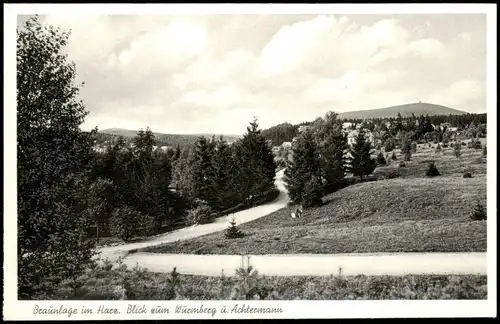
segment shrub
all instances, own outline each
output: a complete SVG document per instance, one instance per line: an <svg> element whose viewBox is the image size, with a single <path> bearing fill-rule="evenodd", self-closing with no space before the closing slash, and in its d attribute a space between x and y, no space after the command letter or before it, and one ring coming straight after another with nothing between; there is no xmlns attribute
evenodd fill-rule
<svg viewBox="0 0 500 324"><path fill-rule="evenodd" d="M477 140L473 139L467 144L468 149L469 148L476 149L481 149L482 147L481 142Z"/></svg>
<svg viewBox="0 0 500 324"><path fill-rule="evenodd" d="M400 161L399 166L400 168L405 167L406 167L406 163L404 161Z"/></svg>
<svg viewBox="0 0 500 324"><path fill-rule="evenodd" d="M442 148L441 148L440 144L437 144L436 148L435 149L436 154L437 153L441 152Z"/></svg>
<svg viewBox="0 0 500 324"><path fill-rule="evenodd" d="M449 146L449 144L445 143L443 143L443 148L448 148Z"/></svg>
<svg viewBox="0 0 500 324"><path fill-rule="evenodd" d="M210 206L206 202L201 200L196 200L196 207L189 210L186 217L187 223L191 225L204 224L211 223L215 217L212 215L212 210Z"/></svg>
<svg viewBox="0 0 500 324"><path fill-rule="evenodd" d="M430 177L439 176L440 174L435 165L432 161L430 164L429 162L428 169L426 171L426 176Z"/></svg>
<svg viewBox="0 0 500 324"><path fill-rule="evenodd" d="M260 275L257 270L254 270L253 266L250 265L250 257L247 257L247 266L244 265L244 258L242 255L242 262L240 268L236 269L236 274L235 283L232 290L230 297L231 300L261 300L266 299L273 289L270 287L265 287L264 281Z"/></svg>
<svg viewBox="0 0 500 324"><path fill-rule="evenodd" d="M304 192L302 197L303 205L306 208L311 207L318 206L322 205L322 197L324 192L323 187L318 178L313 176L305 185Z"/></svg>
<svg viewBox="0 0 500 324"><path fill-rule="evenodd" d="M390 138L385 141L384 146L385 151L388 152L393 151L395 149L396 143L394 139L392 138Z"/></svg>
<svg viewBox="0 0 500 324"><path fill-rule="evenodd" d="M226 238L230 239L234 239L244 237L245 235L242 231L237 228L235 219L233 216L230 221L230 226L226 229L225 236Z"/></svg>
<svg viewBox="0 0 500 324"><path fill-rule="evenodd" d="M461 142L461 143L462 146L466 146L466 143L465 142Z"/></svg>
<svg viewBox="0 0 500 324"><path fill-rule="evenodd" d="M267 191L266 191L262 196L257 202L258 204L270 202L276 199L277 199L280 194L280 193L279 189L275 188L272 189Z"/></svg>
<svg viewBox="0 0 500 324"><path fill-rule="evenodd" d="M483 206L479 201L470 217L473 220L485 220L487 219L487 215L485 210Z"/></svg>
<svg viewBox="0 0 500 324"><path fill-rule="evenodd" d="M485 158L487 155L487 148L485 143L484 148L482 154Z"/></svg>
<svg viewBox="0 0 500 324"><path fill-rule="evenodd" d="M378 181L379 179L380 178L376 175L369 175L364 179L367 183L368 182Z"/></svg>
<svg viewBox="0 0 500 324"><path fill-rule="evenodd" d="M110 231L112 235L115 235L122 239L122 240L127 241L139 234L146 234L150 232L153 225L153 221L152 217L148 215L144 215L137 211L125 206L126 207L114 209L111 216L110 221Z"/></svg>
<svg viewBox="0 0 500 324"><path fill-rule="evenodd" d="M470 172L466 172L463 174L463 178L472 178L472 174Z"/></svg>
<svg viewBox="0 0 500 324"><path fill-rule="evenodd" d="M387 163L382 152L378 152L380 153L377 156L377 161L376 159L377 165L386 165Z"/></svg>
<svg viewBox="0 0 500 324"><path fill-rule="evenodd" d="M391 158L394 162L395 161L397 160L397 156L395 152L393 151Z"/></svg>
<svg viewBox="0 0 500 324"><path fill-rule="evenodd" d="M388 172L384 175L385 180L386 179L392 179L401 177L401 173L399 171L395 170L392 170Z"/></svg>

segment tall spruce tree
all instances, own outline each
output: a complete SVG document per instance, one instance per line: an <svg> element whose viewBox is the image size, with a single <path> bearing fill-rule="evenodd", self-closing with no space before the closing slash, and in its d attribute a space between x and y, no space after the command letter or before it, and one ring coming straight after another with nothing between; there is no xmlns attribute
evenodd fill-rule
<svg viewBox="0 0 500 324"><path fill-rule="evenodd" d="M64 50L70 34L52 26L42 24L37 16L29 19L17 31L17 133L18 197L18 299L31 298L39 292L47 293L63 280L78 275L93 255L92 243L85 239L85 229L88 225L84 209L85 201L80 201L81 192L89 185L89 167L92 161L93 132L89 133L81 131L80 127L87 114L84 104L77 99L80 86L75 83L76 72L74 63L68 62Z"/></svg>
<svg viewBox="0 0 500 324"><path fill-rule="evenodd" d="M240 169L243 174L243 178L246 182L245 189L245 193L246 197L258 197L274 187L274 179L277 166L270 146L262 135L258 125L257 119L254 119L247 128L247 132L243 136L238 144Z"/></svg>
<svg viewBox="0 0 500 324"><path fill-rule="evenodd" d="M401 152L403 156L405 161L409 161L411 160L412 152L412 134L408 132L401 135Z"/></svg>
<svg viewBox="0 0 500 324"><path fill-rule="evenodd" d="M234 194L232 186L233 184L231 177L235 176L234 171L232 154L229 145L221 135L216 143L215 150L212 160L212 169L213 173L212 182L212 188L215 198L215 204L214 208L221 210L235 203L234 198Z"/></svg>
<svg viewBox="0 0 500 324"><path fill-rule="evenodd" d="M177 144L176 149L175 147L174 153L172 157L173 162L174 161L179 159L181 155L181 149L179 144Z"/></svg>
<svg viewBox="0 0 500 324"><path fill-rule="evenodd" d="M362 181L365 177L374 171L376 164L375 159L371 158L371 143L366 140L364 132L362 130L357 134L355 142L350 151L351 159L350 158L351 164L350 170L354 176L359 176Z"/></svg>
<svg viewBox="0 0 500 324"><path fill-rule="evenodd" d="M215 203L215 195L212 188L214 182L213 177L214 173L213 171L212 158L214 154L214 144L201 135L196 141L191 159L192 158L190 171L192 175L193 187L193 196L198 199L205 201L211 208Z"/></svg>
<svg viewBox="0 0 500 324"><path fill-rule="evenodd" d="M342 130L342 125L341 121L337 119L337 114L330 112L325 115L325 117L316 123L313 135L317 143L321 169L321 177L325 180L325 184L329 191L334 191L340 188L340 183L345 176L346 170L346 154L349 148L346 134Z"/></svg>
<svg viewBox="0 0 500 324"><path fill-rule="evenodd" d="M285 170L285 183L291 200L297 204L302 204L306 190L306 184L312 182L312 177L320 178L321 174L321 169L319 155L314 136L310 130L305 130L297 139L292 148L292 161L289 161Z"/></svg>

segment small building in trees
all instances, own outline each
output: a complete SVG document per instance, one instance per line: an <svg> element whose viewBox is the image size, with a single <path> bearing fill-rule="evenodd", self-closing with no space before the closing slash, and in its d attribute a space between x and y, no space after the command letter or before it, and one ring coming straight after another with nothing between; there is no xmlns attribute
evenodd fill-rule
<svg viewBox="0 0 500 324"><path fill-rule="evenodd" d="M292 146L292 142L283 142L282 145L283 148L286 149L290 149Z"/></svg>
<svg viewBox="0 0 500 324"><path fill-rule="evenodd" d="M344 122L342 125L342 129L345 130L347 130L351 128L353 124L352 122Z"/></svg>

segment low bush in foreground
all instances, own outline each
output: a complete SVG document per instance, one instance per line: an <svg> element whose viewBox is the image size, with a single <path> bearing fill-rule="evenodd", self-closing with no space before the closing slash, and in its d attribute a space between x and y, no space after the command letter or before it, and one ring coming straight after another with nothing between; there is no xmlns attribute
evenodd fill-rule
<svg viewBox="0 0 500 324"><path fill-rule="evenodd" d="M487 215L485 210L482 204L478 202L473 212L470 217L473 220L485 220L487 219Z"/></svg>
<svg viewBox="0 0 500 324"><path fill-rule="evenodd" d="M227 300L253 300L257 299L270 300L386 300L410 299L414 300L437 299L487 299L487 277L478 275L437 275L375 276L343 276L339 270L336 275L314 277L310 276L279 277L261 275L251 267L242 264L233 277L227 277L222 274L218 277L195 276L179 274L175 271L169 274L152 273L137 267L130 270L123 267L119 270L106 270L100 267L88 271L78 279L79 283L78 288L73 289L68 281L57 288L55 295L43 299L59 300Z"/></svg>
<svg viewBox="0 0 500 324"><path fill-rule="evenodd" d="M236 221L234 217L230 220L230 226L226 229L225 233L225 237L228 239L232 239L241 238L245 236L245 235L242 231L238 229L236 225Z"/></svg>
<svg viewBox="0 0 500 324"><path fill-rule="evenodd" d="M431 177L435 177L440 175L440 174L435 165L432 161L430 164L429 162L428 169L426 171L426 176Z"/></svg>
<svg viewBox="0 0 500 324"><path fill-rule="evenodd" d="M472 178L472 174L470 172L466 172L463 174L463 178Z"/></svg>

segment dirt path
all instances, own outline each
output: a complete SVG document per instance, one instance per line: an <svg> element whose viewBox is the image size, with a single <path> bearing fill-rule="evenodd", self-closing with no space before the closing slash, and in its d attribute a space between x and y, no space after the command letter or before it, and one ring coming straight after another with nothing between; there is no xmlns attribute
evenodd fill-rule
<svg viewBox="0 0 500 324"><path fill-rule="evenodd" d="M320 276L335 274L342 268L342 273L346 275L381 275L432 274L486 274L487 266L487 257L485 252L477 253L389 253L367 254L337 254L333 255L317 254L293 255L263 255L251 256L250 263L262 274L268 275L291 276L297 275ZM124 261L128 268L132 268L139 264L141 268L146 268L150 271L162 273L169 273L175 266L180 274L215 276L220 276L223 269L225 275L232 276L237 268L241 265L242 260L241 256L233 255L204 255L137 253L128 256Z"/></svg>
<svg viewBox="0 0 500 324"><path fill-rule="evenodd" d="M228 227L230 218L235 217L236 223L240 224L248 222L270 214L286 206L289 200L283 179L284 171L282 170L276 174L275 184L280 191L280 194L277 199L269 203L231 214L227 216L218 218L215 222L208 224L188 227L164 234L153 237L146 241L138 242L103 248L99 249L101 258L104 259L108 258L112 262L116 261L119 257L125 257L131 250L160 245L164 243L174 242L180 240L186 240L223 230Z"/></svg>

